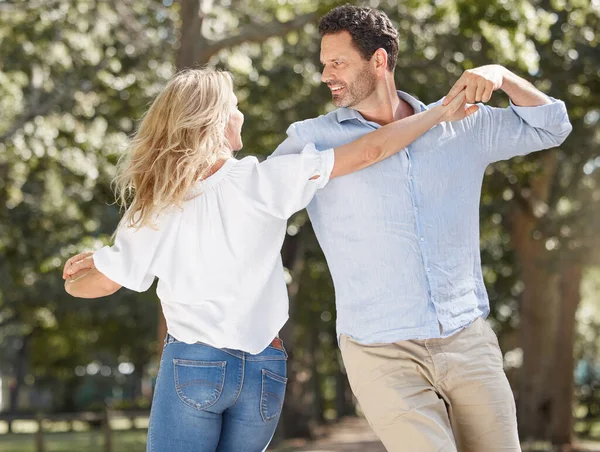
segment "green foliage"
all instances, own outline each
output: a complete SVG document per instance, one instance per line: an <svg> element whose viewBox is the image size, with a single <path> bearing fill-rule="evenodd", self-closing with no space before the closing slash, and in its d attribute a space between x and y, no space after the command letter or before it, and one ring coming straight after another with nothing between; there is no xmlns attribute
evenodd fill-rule
<svg viewBox="0 0 600 452"><path fill-rule="evenodd" d="M167 1L48 0L21 2L0 1L0 273L0 372L14 374L20 359L24 359L42 384L72 381L74 367L99 359L113 365L125 359L143 368L154 351L157 307L152 290L144 294L123 293L96 301L73 300L63 292L60 271L65 259L81 250L106 243L120 216L109 187L118 156L148 103L172 73L177 50L180 4ZM581 263L597 262L600 191L598 187L600 98L599 14L598 2L557 0L492 0L388 1L368 3L386 11L402 35L396 77L398 87L429 103L440 99L464 70L496 61L534 81L539 88L566 101L575 128L571 138L556 152L558 163L548 203L539 204L539 240L544 240L553 260L567 257ZM331 109L328 90L320 83L319 36L314 22L271 38L269 24L313 12L322 14L340 2L217 0L205 3L203 36L210 42L224 45L208 57L209 64L230 69L235 75L241 110L246 114L243 154L269 155L284 138L288 124L324 113ZM510 331L518 326L517 310L523 285L506 228L510 210L529 195L532 181L541 173L544 152L489 167L482 192L481 244L484 273L497 325ZM332 408L332 382L339 366L336 354L334 296L325 261L310 230L305 230L305 269L291 276L301 283L292 320L297 350L294 372L313 365L322 378L321 388L326 410ZM235 37L257 24L247 42L228 46L227 38ZM290 221L296 233L306 227L305 212ZM25 337L32 339L25 359L18 357ZM494 95L493 104L504 106L508 101L502 93Z"/></svg>
<svg viewBox="0 0 600 452"><path fill-rule="evenodd" d="M120 217L110 187L119 153L151 98L174 71L168 57L176 41L173 24L174 14L157 2L136 2L126 5L119 2L91 1L55 1L50 3L32 1L11 3L0 1L0 95L3 111L0 121L0 236L0 353L0 373L14 374L19 360L27 359L28 371L50 386L56 380L73 379L75 365L89 363L100 350L109 351L115 359L144 363L152 356L156 325L155 297L150 293L137 297L124 293L107 300L85 301L72 299L63 290L62 265L68 257L86 248L95 248L106 242ZM24 338L30 338L31 348L19 358Z"/></svg>

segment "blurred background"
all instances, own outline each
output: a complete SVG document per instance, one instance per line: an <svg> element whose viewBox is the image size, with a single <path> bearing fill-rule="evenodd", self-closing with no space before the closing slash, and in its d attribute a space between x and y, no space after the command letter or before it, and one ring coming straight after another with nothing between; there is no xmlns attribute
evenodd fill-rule
<svg viewBox="0 0 600 452"><path fill-rule="evenodd" d="M154 288L140 295L124 290L106 299L73 300L63 291L62 266L72 254L107 244L120 216L110 186L118 157L152 99L178 68L207 64L232 71L245 116L243 155L268 156L284 138L289 123L331 111L330 94L320 80L318 18L339 3L327 0L0 0L0 451L142 451L164 326ZM566 101L574 130L562 147L490 166L484 181L481 206L481 254L493 312L488 320L498 334L519 412L520 432L527 450L600 450L600 394L600 48L600 0L374 0L355 4L381 8L400 30L400 51L395 75L398 87L428 104L442 97L465 69L496 62L533 81L543 92ZM295 450L299 440L325 436L340 419L360 414L350 391L336 344L334 299L330 274L304 211L291 219L283 254L291 302L290 319L281 335L289 352L289 381L283 413L273 446L274 450ZM506 107L507 97L497 92L490 103ZM379 450L375 440L355 450Z"/></svg>

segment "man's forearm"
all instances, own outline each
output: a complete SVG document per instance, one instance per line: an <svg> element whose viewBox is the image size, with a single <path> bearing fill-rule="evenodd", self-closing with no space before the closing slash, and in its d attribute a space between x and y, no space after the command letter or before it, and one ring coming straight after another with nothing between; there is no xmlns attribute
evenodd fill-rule
<svg viewBox="0 0 600 452"><path fill-rule="evenodd" d="M503 82L501 88L508 96L515 105L523 107L534 107L552 103L551 102L550 98L536 88L533 84L513 73L507 69L504 69Z"/></svg>

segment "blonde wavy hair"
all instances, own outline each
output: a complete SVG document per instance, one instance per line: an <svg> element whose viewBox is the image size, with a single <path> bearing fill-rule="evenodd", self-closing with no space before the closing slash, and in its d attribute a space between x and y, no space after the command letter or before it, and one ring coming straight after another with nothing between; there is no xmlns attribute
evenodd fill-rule
<svg viewBox="0 0 600 452"><path fill-rule="evenodd" d="M225 136L231 110L231 98L233 91L232 76L227 72L210 69L188 69L175 75L156 98L144 116L126 151L119 161L117 176L114 181L117 200L126 211L120 224L136 228L155 225L153 219L170 206L182 206L194 184L208 175L217 161L231 157L233 153Z"/></svg>

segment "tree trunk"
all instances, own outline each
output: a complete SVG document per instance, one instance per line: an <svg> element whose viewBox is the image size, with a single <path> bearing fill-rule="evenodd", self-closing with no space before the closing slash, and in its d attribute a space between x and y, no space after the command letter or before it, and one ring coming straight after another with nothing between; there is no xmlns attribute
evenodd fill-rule
<svg viewBox="0 0 600 452"><path fill-rule="evenodd" d="M339 420L346 416L356 416L356 408L354 402L354 397L350 387L340 351L338 349L336 352L338 368L336 372L336 397L335 401L336 411L336 419ZM335 327L330 330L334 343L337 344L337 332Z"/></svg>
<svg viewBox="0 0 600 452"><path fill-rule="evenodd" d="M164 341L166 336L167 330L166 320L163 314L161 305L159 302L157 305L158 313L157 339L157 358L158 356L157 362L160 362L164 345Z"/></svg>
<svg viewBox="0 0 600 452"><path fill-rule="evenodd" d="M78 406L76 400L76 391L74 390L80 383L79 377L78 377L73 373L66 378L58 381L57 384L61 389L62 397L62 406L59 408L63 411L68 412L73 412L78 410Z"/></svg>
<svg viewBox="0 0 600 452"><path fill-rule="evenodd" d="M197 65L207 63L204 61L196 61L199 48L205 40L202 35L202 26L203 14L200 9L200 0L180 0L180 10L181 26L179 43L179 47L176 58L176 68L179 70ZM159 319L158 323L157 336L158 341L157 346L157 354L159 362L162 354L163 346L163 342L167 332L167 325L160 304L158 306L158 313Z"/></svg>
<svg viewBox="0 0 600 452"><path fill-rule="evenodd" d="M523 362L518 393L518 413L520 436L525 439L548 439L551 422L551 412L552 396L548 383L548 376L554 373L554 352L556 323L558 304L558 275L552 271L543 240L536 240L533 236L537 222L526 213L520 210L513 215L511 235L522 269L522 276L525 286L521 301L520 322L521 345L523 352Z"/></svg>
<svg viewBox="0 0 600 452"><path fill-rule="evenodd" d="M550 382L554 396L554 402L552 406L552 425L550 437L552 444L564 448L570 446L572 439L573 423L574 361L573 352L575 336L575 317L580 299L580 288L582 276L582 267L572 262L562 262L560 276L560 289L561 301L558 312L558 321L555 344L554 363L554 370Z"/></svg>
<svg viewBox="0 0 600 452"><path fill-rule="evenodd" d="M293 280L288 289L290 301L290 320L281 331L280 335L288 351L288 388L286 394L286 399L277 435L309 437L310 433L308 421L310 416L303 400L304 387L306 383L297 379L295 375L293 345L294 341L293 320L294 300L298 290L298 283L304 267L304 238L303 229L295 237L287 237L283 252L284 264L293 276ZM176 66L178 70L190 67L197 67L208 63L211 56L220 50L245 41L261 42L270 36L281 35L287 32L301 27L316 18L316 14L307 14L285 24L279 24L275 27L258 28L250 33L240 33L240 38L231 40L225 39L216 43L208 41L202 34L202 26L205 14L200 5L201 0L180 0L180 10L181 24L179 46L176 59ZM158 334L159 344L159 358L162 351L162 341L166 334L167 329L164 317L160 311ZM205 7L210 8L211 4L207 2Z"/></svg>
<svg viewBox="0 0 600 452"><path fill-rule="evenodd" d="M177 53L176 64L177 69L179 70L197 65L206 63L206 61L197 61L196 59L199 54L205 40L202 34L203 13L200 9L201 0L180 0L180 16L181 20L180 39L179 41L180 45Z"/></svg>
<svg viewBox="0 0 600 452"><path fill-rule="evenodd" d="M14 385L12 385L10 389L9 406L9 413L16 413L19 409L19 397L25 378L28 359L28 353L30 338L30 333L22 337L22 344L16 356L16 367Z"/></svg>
<svg viewBox="0 0 600 452"><path fill-rule="evenodd" d="M336 417L338 420L346 416L355 416L356 414L355 407L353 401L353 396L346 373L342 369L338 369L336 373Z"/></svg>
<svg viewBox="0 0 600 452"><path fill-rule="evenodd" d="M543 155L540 173L531 181L531 188L525 197L525 190L515 189L517 203L512 212L510 229L511 237L521 268L523 281L525 286L521 301L520 314L520 330L523 358L518 395L518 415L520 435L526 439L548 439L550 433L553 397L548 376L554 373L554 351L560 294L559 287L560 276L554 263L556 259L546 248L545 239L539 229L545 210L539 208L548 202L552 183L556 170L556 153L551 151Z"/></svg>
<svg viewBox="0 0 600 452"><path fill-rule="evenodd" d="M303 367L296 365L294 324L297 310L296 299L305 266L305 258L307 227L303 226L298 234L292 237L287 235L282 252L284 266L289 269L292 276L292 282L288 285L289 305L290 318L282 330L280 334L288 353L288 381L284 405L277 434L284 438L297 437L311 438L311 432L309 427L310 415L309 407L304 402L304 397L306 382L304 378L300 378L297 371Z"/></svg>
<svg viewBox="0 0 600 452"><path fill-rule="evenodd" d="M134 360L134 370L131 376L131 394L130 398L131 402L135 405L138 400L144 396L142 388L144 375L144 362L136 360ZM142 356L141 352L138 356Z"/></svg>
<svg viewBox="0 0 600 452"><path fill-rule="evenodd" d="M582 275L579 263L563 259L565 254L546 249L546 238L542 234L544 214L547 209L537 209L548 201L557 163L555 152L547 152L543 157L540 173L531 182L531 189L527 198L521 198L519 206L513 210L511 218L511 236L522 270L522 277L525 287L521 300L520 321L521 344L523 351L523 364L518 395L519 430L522 438L537 440L552 440L553 444L570 447L572 427L572 404L574 377L573 349L575 330L575 316L580 297L579 290Z"/></svg>
<svg viewBox="0 0 600 452"><path fill-rule="evenodd" d="M310 389L312 401L311 418L312 421L318 424L323 423L324 417L323 418L324 404L321 386L321 376L319 372L317 355L319 347L319 317L318 312L312 310L310 311L309 332L309 355L311 375L310 376Z"/></svg>

